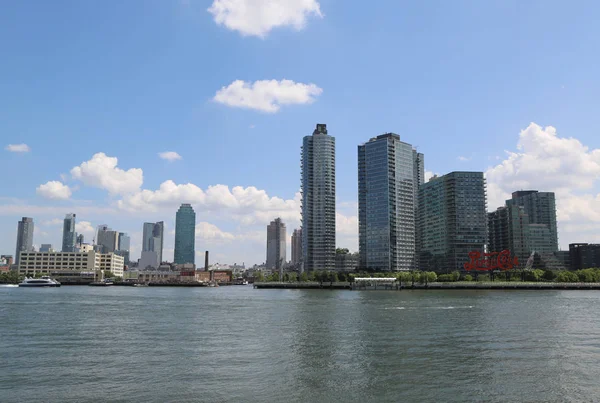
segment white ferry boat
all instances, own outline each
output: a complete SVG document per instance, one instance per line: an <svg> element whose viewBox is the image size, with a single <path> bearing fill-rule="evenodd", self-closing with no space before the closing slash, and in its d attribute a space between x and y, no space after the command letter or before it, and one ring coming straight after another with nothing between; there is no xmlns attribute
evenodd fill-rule
<svg viewBox="0 0 600 403"><path fill-rule="evenodd" d="M22 283L17 286L21 287L59 287L62 285L58 281L54 280L48 276L44 276L40 278L25 278Z"/></svg>

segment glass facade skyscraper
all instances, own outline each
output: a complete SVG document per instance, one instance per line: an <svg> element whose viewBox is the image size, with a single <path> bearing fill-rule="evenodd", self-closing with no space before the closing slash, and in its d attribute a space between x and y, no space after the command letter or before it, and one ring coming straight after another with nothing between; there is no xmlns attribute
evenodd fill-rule
<svg viewBox="0 0 600 403"><path fill-rule="evenodd" d="M18 222L18 226L16 247L15 260L15 264L19 262L19 258L20 252L28 252L33 251L33 243L34 223L32 218L28 217L22 217L22 220Z"/></svg>
<svg viewBox="0 0 600 403"><path fill-rule="evenodd" d="M302 202L302 255L303 267L305 271L323 270L335 270L336 229L335 182L335 138L328 135L326 124L317 124L312 136L303 137L302 156L302 178L301 182Z"/></svg>
<svg viewBox="0 0 600 403"><path fill-rule="evenodd" d="M195 234L196 216L191 204L182 204L176 214L175 235L174 261L176 264L195 263Z"/></svg>
<svg viewBox="0 0 600 403"><path fill-rule="evenodd" d="M535 231L539 236L540 242L535 242L537 246L537 250L551 253L558 250L558 239L555 196L554 192L539 192L536 190L526 190L522 191L517 191L512 193L512 198L506 201L506 206L514 205L523 206L527 215L528 215L530 224L538 224L547 226L548 234L544 237L542 228L536 228ZM542 239L545 237L549 238L549 241Z"/></svg>
<svg viewBox="0 0 600 403"><path fill-rule="evenodd" d="M453 172L440 177L435 177L419 187L418 223L420 238L419 269L424 270L448 273L455 270L463 270L463 264L468 261L468 253L472 251L484 252L487 235L486 184L483 172Z"/></svg>
<svg viewBox="0 0 600 403"><path fill-rule="evenodd" d="M76 218L76 214L67 214L64 220L63 229L62 248L62 252L75 252L75 248L77 236L77 234L75 231Z"/></svg>
<svg viewBox="0 0 600 403"><path fill-rule="evenodd" d="M156 252L157 259L159 265L162 261L162 257L163 247L164 222L160 222L152 223L144 223L143 228L143 240L142 251L152 251Z"/></svg>
<svg viewBox="0 0 600 403"><path fill-rule="evenodd" d="M424 154L417 153L410 144L402 142L398 134L388 133L373 138L368 142L358 147L359 216L359 246L360 268L364 270L381 271L405 271L415 268L416 238L416 227L415 222L418 188L424 177Z"/></svg>

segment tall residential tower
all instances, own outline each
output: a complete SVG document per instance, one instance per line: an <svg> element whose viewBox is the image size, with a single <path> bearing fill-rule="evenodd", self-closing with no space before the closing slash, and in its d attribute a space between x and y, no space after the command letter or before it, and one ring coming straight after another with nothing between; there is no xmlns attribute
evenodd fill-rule
<svg viewBox="0 0 600 403"><path fill-rule="evenodd" d="M373 138L368 142L358 147L359 218L359 246L360 268L365 270L380 271L407 271L415 268L416 254L416 226L415 222L418 199L418 188L424 177L424 156L413 149L412 145L402 142L398 134L388 133Z"/></svg>
<svg viewBox="0 0 600 403"><path fill-rule="evenodd" d="M539 192L536 190L526 190L524 191L517 191L512 193L512 198L506 201L507 206L515 205L524 207L524 211L528 215L530 224L539 224L536 226L532 227L531 242L533 242L532 248L548 253L558 251L558 240L556 211L555 194L552 192Z"/></svg>
<svg viewBox="0 0 600 403"><path fill-rule="evenodd" d="M273 269L280 271L286 261L286 229L285 225L280 218L275 218L267 227L267 246L266 269Z"/></svg>
<svg viewBox="0 0 600 403"><path fill-rule="evenodd" d="M183 203L180 207L176 214L175 235L174 261L176 264L195 263L195 234L196 216L191 204Z"/></svg>
<svg viewBox="0 0 600 403"><path fill-rule="evenodd" d="M66 215L63 226L62 248L62 252L75 252L77 233L75 232L76 214L70 214Z"/></svg>
<svg viewBox="0 0 600 403"><path fill-rule="evenodd" d="M463 270L463 264L468 261L468 253L472 251L484 252L487 235L486 184L483 172L452 172L440 177L434 177L428 182L420 186L417 224L419 228L420 240L419 269L446 273L456 270Z"/></svg>
<svg viewBox="0 0 600 403"><path fill-rule="evenodd" d="M335 270L336 229L335 180L335 138L327 134L326 124L317 124L313 134L303 138L302 155L302 178L301 182L302 200L302 246L304 271L325 270Z"/></svg>
<svg viewBox="0 0 600 403"><path fill-rule="evenodd" d="M291 262L294 266L298 266L300 264L302 257L302 228L298 229L295 229L291 237Z"/></svg>
<svg viewBox="0 0 600 403"><path fill-rule="evenodd" d="M143 224L143 239L142 252L152 251L156 253L157 267L162 262L163 242L164 226L164 222L160 222L152 223L147 222Z"/></svg>
<svg viewBox="0 0 600 403"><path fill-rule="evenodd" d="M17 240L16 244L15 263L19 263L19 258L20 252L29 252L33 251L33 241L34 223L32 218L28 217L22 217L22 220L18 222Z"/></svg>

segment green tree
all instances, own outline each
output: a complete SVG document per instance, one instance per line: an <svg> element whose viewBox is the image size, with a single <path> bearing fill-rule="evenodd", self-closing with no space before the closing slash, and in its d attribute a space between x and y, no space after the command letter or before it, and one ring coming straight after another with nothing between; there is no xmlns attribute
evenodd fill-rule
<svg viewBox="0 0 600 403"><path fill-rule="evenodd" d="M342 282L346 282L347 281L347 277L346 273L342 272L341 271L338 275L338 281Z"/></svg>
<svg viewBox="0 0 600 403"><path fill-rule="evenodd" d="M468 274L464 276L464 280L469 282L473 281L473 277L469 274Z"/></svg>
<svg viewBox="0 0 600 403"><path fill-rule="evenodd" d="M254 281L257 282L264 282L265 280L264 274L261 272L259 271L254 273Z"/></svg>
<svg viewBox="0 0 600 403"><path fill-rule="evenodd" d="M116 276L109 270L105 270L104 273L104 278L112 278Z"/></svg>
<svg viewBox="0 0 600 403"><path fill-rule="evenodd" d="M347 248L336 248L336 254L347 254L349 253L349 249Z"/></svg>
<svg viewBox="0 0 600 403"><path fill-rule="evenodd" d="M543 275L543 279L548 281L552 281L555 279L556 279L557 274L554 271L550 270L546 269L548 270L545 270Z"/></svg>
<svg viewBox="0 0 600 403"><path fill-rule="evenodd" d="M451 281L457 282L460 278L460 272L456 271L453 271L451 274Z"/></svg>
<svg viewBox="0 0 600 403"><path fill-rule="evenodd" d="M427 272L427 282L432 283L437 281L437 274L434 272Z"/></svg>
<svg viewBox="0 0 600 403"><path fill-rule="evenodd" d="M580 281L578 276L576 273L568 271L562 270L564 271L559 271L556 277L555 281L558 282L576 282Z"/></svg>
<svg viewBox="0 0 600 403"><path fill-rule="evenodd" d="M303 282L307 282L309 280L308 275L306 272L302 272L304 273L301 273L300 277L300 281Z"/></svg>

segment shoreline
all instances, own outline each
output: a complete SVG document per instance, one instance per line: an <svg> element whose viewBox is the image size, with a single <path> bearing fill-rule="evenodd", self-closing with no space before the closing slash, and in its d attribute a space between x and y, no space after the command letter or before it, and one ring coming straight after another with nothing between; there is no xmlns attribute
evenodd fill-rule
<svg viewBox="0 0 600 403"><path fill-rule="evenodd" d="M408 290L507 290L515 289L519 290L600 290L600 283L574 283L518 282L464 282L417 284L388 284L368 285L345 282L331 283L326 282L322 283L267 283L254 283L254 289L297 289L352 290L356 291L367 290L395 291Z"/></svg>

